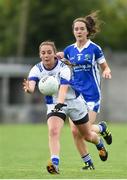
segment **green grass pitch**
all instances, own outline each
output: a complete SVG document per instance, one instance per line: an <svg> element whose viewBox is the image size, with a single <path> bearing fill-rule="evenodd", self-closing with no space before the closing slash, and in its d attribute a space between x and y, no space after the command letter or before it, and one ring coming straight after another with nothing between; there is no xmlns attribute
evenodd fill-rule
<svg viewBox="0 0 127 180"><path fill-rule="evenodd" d="M127 177L127 124L109 124L110 129L112 130L113 138L113 145L106 145L109 153L109 157L106 162L102 162L99 158L98 153L95 146L89 143L88 144L91 155L94 161L94 164L96 169L92 171L88 170L87 172L82 170L83 163L74 145L69 126L65 125L62 132L61 139L60 167L60 175L51 175L47 173L46 169L46 165L49 158L48 141L47 125L41 124L26 124L24 125L0 125L0 179L126 179Z"/></svg>

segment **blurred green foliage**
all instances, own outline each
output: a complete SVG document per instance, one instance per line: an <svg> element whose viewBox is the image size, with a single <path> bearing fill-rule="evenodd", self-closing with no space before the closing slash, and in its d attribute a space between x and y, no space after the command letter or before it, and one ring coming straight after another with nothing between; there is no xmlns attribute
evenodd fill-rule
<svg viewBox="0 0 127 180"><path fill-rule="evenodd" d="M72 27L71 29L72 22L75 18L86 15L95 10L100 10L100 18L105 22L102 27L100 32L95 39L95 41L105 48L109 48L113 50L125 51L127 46L127 34L126 36L127 28L127 0L0 0L0 48L0 56L38 56L38 47L41 42L45 40L54 40L58 49L63 49L67 45L73 42L74 38L72 34Z"/></svg>

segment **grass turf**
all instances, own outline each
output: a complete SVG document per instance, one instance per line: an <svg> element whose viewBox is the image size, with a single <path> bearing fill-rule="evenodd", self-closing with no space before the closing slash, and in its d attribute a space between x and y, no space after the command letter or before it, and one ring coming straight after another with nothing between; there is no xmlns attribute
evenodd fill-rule
<svg viewBox="0 0 127 180"><path fill-rule="evenodd" d="M60 175L51 175L47 173L46 169L46 165L49 158L48 142L48 138L47 125L41 124L30 124L26 125L0 125L0 179L66 179L127 179L127 137L126 124L109 124L110 129L112 130L113 138L113 145L106 145L109 153L109 158L106 162L102 162L99 157L95 146L88 143L89 149L96 169L92 171L88 170L87 172L82 170L83 163L74 145L69 126L65 125L62 132L61 139L60 167Z"/></svg>

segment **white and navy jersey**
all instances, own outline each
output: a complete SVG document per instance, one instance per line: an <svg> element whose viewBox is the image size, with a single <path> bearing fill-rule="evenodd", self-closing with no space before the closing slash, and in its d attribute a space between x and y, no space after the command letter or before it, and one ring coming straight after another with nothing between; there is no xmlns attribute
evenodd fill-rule
<svg viewBox="0 0 127 180"><path fill-rule="evenodd" d="M68 59L71 63L75 65L72 70L72 77L71 82L75 89L82 94L86 102L94 101L95 102L99 101L101 99L100 88L100 77L98 64L104 63L106 61L102 50L98 45L94 43L90 40L88 40L84 47L80 49L78 48L76 43L69 46L64 49L64 57Z"/></svg>
<svg viewBox="0 0 127 180"><path fill-rule="evenodd" d="M63 84L67 84L71 83L69 82L71 78L71 72L68 66L61 62L62 61L57 60L55 66L51 69L46 69L44 66L42 62L40 62L34 66L33 67L30 71L28 78L28 80L32 80L36 81L36 83L37 85L39 81L42 77L47 76L52 76L56 77L60 85ZM68 92L66 96L66 99L73 99L77 97L77 93L69 86ZM53 95L55 96L45 96L46 104L51 104L56 103L57 94Z"/></svg>

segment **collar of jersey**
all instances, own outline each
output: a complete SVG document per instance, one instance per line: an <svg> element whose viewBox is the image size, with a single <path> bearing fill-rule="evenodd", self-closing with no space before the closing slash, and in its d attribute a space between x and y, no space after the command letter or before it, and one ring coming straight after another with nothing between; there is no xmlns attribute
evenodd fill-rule
<svg viewBox="0 0 127 180"><path fill-rule="evenodd" d="M51 69L46 68L42 62L42 65L44 68L45 69L48 71L50 71L54 69L57 65L58 64L58 60L56 60L56 62L53 68Z"/></svg>
<svg viewBox="0 0 127 180"><path fill-rule="evenodd" d="M82 48L77 47L77 43L74 44L74 48L77 48L81 53L81 51L89 46L91 42L91 40L88 40L84 45Z"/></svg>

